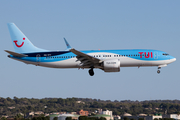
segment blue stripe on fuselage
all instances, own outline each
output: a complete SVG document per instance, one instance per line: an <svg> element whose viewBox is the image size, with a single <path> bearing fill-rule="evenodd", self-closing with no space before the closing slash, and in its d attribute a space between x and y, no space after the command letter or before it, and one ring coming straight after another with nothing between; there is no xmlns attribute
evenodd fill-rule
<svg viewBox="0 0 180 120"><path fill-rule="evenodd" d="M128 50L96 50L84 51L80 51L86 54L93 53L95 54L100 53L97 55L104 55L104 52L107 55L113 54L120 55L125 55L125 57L134 58L132 59L147 61L153 61L166 60L174 58L174 57L168 55L168 56L161 55L166 52L155 50L137 49L130 49ZM24 57L20 58L19 57L15 57L11 55L11 57L18 59L34 62L38 62L36 61L43 62L53 62L60 61L64 60L71 59L71 58L76 56L75 54L69 51L54 51L50 52L46 52L32 53L27 53L28 57ZM114 58L120 58L118 57L110 56ZM107 57L107 59L110 59L110 57ZM37 56L39 57L37 61ZM141 54L142 56L139 55ZM146 53L146 58L145 56Z"/></svg>

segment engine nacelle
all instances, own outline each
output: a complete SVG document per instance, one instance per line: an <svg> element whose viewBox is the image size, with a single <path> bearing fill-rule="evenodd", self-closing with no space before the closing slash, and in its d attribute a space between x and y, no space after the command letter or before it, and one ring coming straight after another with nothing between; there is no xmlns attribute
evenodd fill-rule
<svg viewBox="0 0 180 120"><path fill-rule="evenodd" d="M106 60L103 62L104 72L120 72L120 59L109 59L111 60Z"/></svg>

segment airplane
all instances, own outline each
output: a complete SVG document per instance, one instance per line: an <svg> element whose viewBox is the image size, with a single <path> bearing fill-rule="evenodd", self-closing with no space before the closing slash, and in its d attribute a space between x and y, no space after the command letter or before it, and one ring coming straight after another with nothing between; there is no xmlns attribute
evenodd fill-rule
<svg viewBox="0 0 180 120"><path fill-rule="evenodd" d="M67 49L62 51L51 51L39 48L33 45L30 41L21 31L14 23L7 23L8 27L15 52L7 50L4 51L8 53L9 53L8 57L25 63L34 65L39 66L53 68L72 68L85 69L89 69L89 75L92 76L94 75L94 69L97 68L101 69L105 72L120 72L120 68L123 67L146 67L155 66L158 68L157 72L159 75L161 67L164 67L173 62L176 61L176 57L171 56L165 52L157 50L145 49L134 49L112 50L87 50L79 51L71 47L70 45L64 37L64 39Z"/></svg>

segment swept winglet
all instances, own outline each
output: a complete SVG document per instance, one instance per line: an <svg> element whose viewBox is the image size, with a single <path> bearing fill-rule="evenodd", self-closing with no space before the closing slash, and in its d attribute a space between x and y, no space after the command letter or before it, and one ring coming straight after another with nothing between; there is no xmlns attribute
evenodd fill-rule
<svg viewBox="0 0 180 120"><path fill-rule="evenodd" d="M66 42L67 49L65 50L70 50L71 48L71 47L65 38L64 37L65 44Z"/></svg>

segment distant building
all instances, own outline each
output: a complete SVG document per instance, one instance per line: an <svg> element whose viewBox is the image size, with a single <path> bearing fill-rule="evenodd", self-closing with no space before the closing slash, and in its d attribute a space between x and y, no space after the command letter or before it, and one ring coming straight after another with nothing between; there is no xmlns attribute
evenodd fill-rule
<svg viewBox="0 0 180 120"><path fill-rule="evenodd" d="M78 117L78 115L68 114L62 114L58 116L58 120L66 120L66 117L72 117L73 120L78 120L79 115Z"/></svg>
<svg viewBox="0 0 180 120"><path fill-rule="evenodd" d="M34 116L34 112L31 112L27 114L30 116Z"/></svg>
<svg viewBox="0 0 180 120"><path fill-rule="evenodd" d="M47 113L45 113L45 116L49 116L49 114Z"/></svg>
<svg viewBox="0 0 180 120"><path fill-rule="evenodd" d="M140 114L138 115L140 116L147 116L147 115L142 113Z"/></svg>
<svg viewBox="0 0 180 120"><path fill-rule="evenodd" d="M147 115L142 113L137 116L132 116L131 114L127 113L125 113L125 115L124 113L122 117L121 115L121 119L125 120L123 119L126 117L130 119L138 120L139 118L143 118L145 120L154 120L155 118L159 118L157 119L162 118L162 114L161 116L156 115L154 116L147 116Z"/></svg>
<svg viewBox="0 0 180 120"><path fill-rule="evenodd" d="M85 102L80 101L76 101L76 103L81 103L85 104Z"/></svg>
<svg viewBox="0 0 180 120"><path fill-rule="evenodd" d="M172 118L178 120L176 119L180 119L180 115L176 114L167 114L169 115L165 114L161 116L163 117L161 118Z"/></svg>
<svg viewBox="0 0 180 120"><path fill-rule="evenodd" d="M77 120L78 120L79 115L78 117L78 115L68 114L64 114L56 115L58 114L56 114L49 115L50 119L51 120L55 119L54 118L54 117L58 117L58 120L66 120L67 117L72 117L72 119Z"/></svg>
<svg viewBox="0 0 180 120"><path fill-rule="evenodd" d="M34 116L34 112L29 112L28 114L27 112L25 118L29 118Z"/></svg>
<svg viewBox="0 0 180 120"><path fill-rule="evenodd" d="M146 115L146 120L154 120L156 118L158 119L163 117L162 116L160 113L159 115L147 116Z"/></svg>
<svg viewBox="0 0 180 120"><path fill-rule="evenodd" d="M76 112L70 112L70 114L76 115Z"/></svg>
<svg viewBox="0 0 180 120"><path fill-rule="evenodd" d="M118 115L113 116L114 118L114 120L120 120L122 118Z"/></svg>
<svg viewBox="0 0 180 120"><path fill-rule="evenodd" d="M7 107L10 109L15 109L15 107Z"/></svg>
<svg viewBox="0 0 180 120"><path fill-rule="evenodd" d="M124 113L123 116L132 116L132 115L128 113Z"/></svg>
<svg viewBox="0 0 180 120"><path fill-rule="evenodd" d="M102 109L98 109L98 113L101 114L102 114Z"/></svg>
<svg viewBox="0 0 180 120"><path fill-rule="evenodd" d="M1 116L7 118L10 116L4 115Z"/></svg>
<svg viewBox="0 0 180 120"><path fill-rule="evenodd" d="M112 118L112 111L106 110L107 111L102 111L102 114L106 115L110 115Z"/></svg>
<svg viewBox="0 0 180 120"><path fill-rule="evenodd" d="M133 119L138 120L139 118L143 118L145 120L153 120L157 118L157 119L164 118L172 118L176 120L180 120L180 115L176 114L163 114L165 115L158 114L150 116L146 116L148 115L142 113L142 114L137 115L139 116L132 116L131 114L127 113L123 114L121 117L121 119L124 120L125 116L126 117L130 119ZM114 120L117 120L119 118L115 117L114 116Z"/></svg>
<svg viewBox="0 0 180 120"><path fill-rule="evenodd" d="M88 116L90 114L88 113L90 112L81 110L76 113L82 116Z"/></svg>
<svg viewBox="0 0 180 120"><path fill-rule="evenodd" d="M146 117L146 116L121 116L121 119L124 120L125 117L129 118L130 119L138 120L140 118L144 118L142 119L147 120ZM152 120L153 120L153 119L152 118Z"/></svg>
<svg viewBox="0 0 180 120"><path fill-rule="evenodd" d="M44 112L40 111L34 112L35 116L36 115L44 114Z"/></svg>

